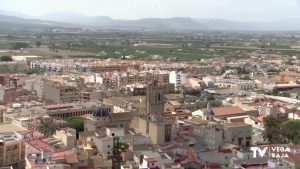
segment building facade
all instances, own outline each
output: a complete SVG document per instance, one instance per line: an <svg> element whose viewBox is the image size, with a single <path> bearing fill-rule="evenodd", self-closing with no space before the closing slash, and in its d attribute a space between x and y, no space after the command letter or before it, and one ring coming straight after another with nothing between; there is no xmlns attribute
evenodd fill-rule
<svg viewBox="0 0 300 169"><path fill-rule="evenodd" d="M170 71L169 78L169 83L175 84L176 89L177 87L181 87L182 85L186 83L186 74L180 71L172 71L171 73Z"/></svg>
<svg viewBox="0 0 300 169"><path fill-rule="evenodd" d="M78 87L72 86L67 86L69 85L53 82L45 82L44 85L44 99L46 102L57 103L68 103L81 100L80 99L80 92Z"/></svg>
<svg viewBox="0 0 300 169"><path fill-rule="evenodd" d="M25 149L24 140L22 139L26 139L26 137L31 137L29 136L23 137L25 138L23 138L13 133L4 133L0 134L0 166L11 166L14 168L24 168L25 164Z"/></svg>
<svg viewBox="0 0 300 169"><path fill-rule="evenodd" d="M172 122L168 120L167 119L164 115L164 106L165 102L164 95L164 88L157 83L157 81L154 81L148 85L146 91L146 113L142 113L138 115L135 116L132 122L131 127L140 132L144 134L149 136L152 142L152 144L156 144L163 145L168 143L171 142L173 127Z"/></svg>

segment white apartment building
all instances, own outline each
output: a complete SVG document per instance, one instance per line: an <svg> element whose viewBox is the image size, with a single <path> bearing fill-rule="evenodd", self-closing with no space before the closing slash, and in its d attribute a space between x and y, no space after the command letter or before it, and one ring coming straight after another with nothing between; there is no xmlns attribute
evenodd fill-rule
<svg viewBox="0 0 300 169"><path fill-rule="evenodd" d="M164 165L169 164L174 164L174 159L173 159L168 155L165 153L161 153L149 151L143 151L142 154L134 156L134 160L138 166L139 169L145 169L158 168L162 168Z"/></svg>
<svg viewBox="0 0 300 169"><path fill-rule="evenodd" d="M243 90L251 90L255 88L255 83L253 81L247 80L231 79L219 79L215 81L214 85L220 88L233 88Z"/></svg>
<svg viewBox="0 0 300 169"><path fill-rule="evenodd" d="M106 128L105 134L101 136L101 133L97 133L96 135L91 137L95 144L99 152L100 152L104 155L111 155L112 153L113 143L114 137L113 139L112 134L120 138L120 142L124 143L128 143L130 145L141 145L150 144L150 138L147 136L139 134L134 135L128 134L130 135L125 135L124 130L124 128Z"/></svg>
<svg viewBox="0 0 300 169"><path fill-rule="evenodd" d="M171 71L169 74L169 83L174 84L175 84L175 87L179 87L186 83L186 74L180 71Z"/></svg>

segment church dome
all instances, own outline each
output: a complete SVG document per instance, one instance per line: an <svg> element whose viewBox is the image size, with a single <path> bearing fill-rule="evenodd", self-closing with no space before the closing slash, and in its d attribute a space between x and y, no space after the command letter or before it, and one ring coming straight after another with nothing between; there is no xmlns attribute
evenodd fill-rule
<svg viewBox="0 0 300 169"><path fill-rule="evenodd" d="M109 113L107 108L100 107L99 109L98 107L98 109L94 111L92 115L95 117L109 117Z"/></svg>

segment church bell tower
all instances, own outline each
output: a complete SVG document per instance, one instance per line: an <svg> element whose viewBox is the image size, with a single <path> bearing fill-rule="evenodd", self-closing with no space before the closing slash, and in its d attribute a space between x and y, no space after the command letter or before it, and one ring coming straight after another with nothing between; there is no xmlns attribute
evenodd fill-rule
<svg viewBox="0 0 300 169"><path fill-rule="evenodd" d="M163 116L164 114L164 89L163 87L158 85L157 81L154 81L148 85L146 91L146 114L149 116Z"/></svg>

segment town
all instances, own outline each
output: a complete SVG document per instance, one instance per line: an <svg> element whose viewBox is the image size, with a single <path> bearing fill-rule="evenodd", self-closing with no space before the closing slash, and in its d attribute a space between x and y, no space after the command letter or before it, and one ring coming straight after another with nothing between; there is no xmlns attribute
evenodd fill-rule
<svg viewBox="0 0 300 169"><path fill-rule="evenodd" d="M100 28L95 26L61 25L52 25L63 23L49 21L44 23L40 20L23 19L12 16L6 20L0 11L0 169L262 169L300 169L300 31L270 31L174 30L152 30L148 28Z"/></svg>

